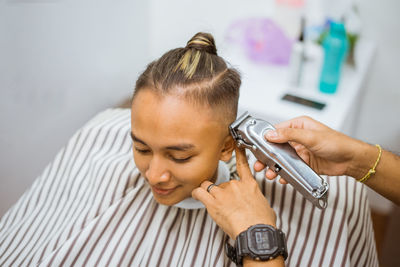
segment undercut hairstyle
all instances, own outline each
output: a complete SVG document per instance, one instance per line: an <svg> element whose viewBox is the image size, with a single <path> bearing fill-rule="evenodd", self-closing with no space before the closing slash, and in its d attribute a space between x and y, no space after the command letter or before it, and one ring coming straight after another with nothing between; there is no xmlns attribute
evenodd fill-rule
<svg viewBox="0 0 400 267"><path fill-rule="evenodd" d="M161 95L178 95L197 105L206 105L213 109L217 109L223 119L230 123L235 120L237 113L239 93L241 82L240 74L236 69L229 67L225 60L217 55L217 50L212 34L199 32L188 41L186 47L173 49L164 54L161 58L150 63L145 70L139 77L136 83L133 99L141 90L152 90Z"/></svg>

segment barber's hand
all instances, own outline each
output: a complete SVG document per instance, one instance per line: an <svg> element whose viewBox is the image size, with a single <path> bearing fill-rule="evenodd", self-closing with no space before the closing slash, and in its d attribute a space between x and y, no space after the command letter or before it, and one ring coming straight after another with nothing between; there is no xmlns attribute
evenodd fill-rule
<svg viewBox="0 0 400 267"><path fill-rule="evenodd" d="M202 202L206 207L208 212L213 219L223 230L227 234L235 241L237 235L251 226L257 224L267 224L275 226L276 222L276 216L274 211L270 206L267 200L260 190L258 185L253 176L250 170L244 150L240 150L236 147L236 160L237 170L240 177L240 181L234 180L215 186L207 193L207 187L212 183L209 181L205 181L197 188L192 191L192 197Z"/></svg>
<svg viewBox="0 0 400 267"><path fill-rule="evenodd" d="M355 177L359 173L355 173L352 167L355 155L365 143L349 137L330 128L323 124L308 117L300 117L275 125L277 131L268 131L265 137L269 142L282 143L288 142L295 149L297 153L313 170L319 174L334 175L349 175ZM269 180L274 178L278 175L269 168L266 173L266 176ZM254 165L255 171L260 171L266 166L258 161ZM286 183L283 179L279 179L281 183Z"/></svg>

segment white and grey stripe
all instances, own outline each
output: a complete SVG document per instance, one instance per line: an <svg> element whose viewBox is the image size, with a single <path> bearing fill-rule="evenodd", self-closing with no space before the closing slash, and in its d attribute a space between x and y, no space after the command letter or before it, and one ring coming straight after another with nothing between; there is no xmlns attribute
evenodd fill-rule
<svg viewBox="0 0 400 267"><path fill-rule="evenodd" d="M106 110L97 116L76 133L24 195L0 220L0 266L235 266L225 255L224 244L228 238L212 220L204 208L192 210L160 205L154 201L149 187L135 166L132 157L130 134L130 110ZM372 226L366 191L363 185L345 177L327 177L330 184L329 204L326 210L317 209L289 186L282 185L275 181L268 181L263 178L263 173L257 173L256 177L262 190L277 214L277 226L286 233L289 255L286 266L378 266ZM232 180L237 178L233 159L229 165Z"/></svg>

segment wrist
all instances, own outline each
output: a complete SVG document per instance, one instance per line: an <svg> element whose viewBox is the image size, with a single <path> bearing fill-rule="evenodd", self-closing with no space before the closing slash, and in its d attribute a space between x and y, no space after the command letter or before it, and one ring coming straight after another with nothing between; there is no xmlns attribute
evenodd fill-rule
<svg viewBox="0 0 400 267"><path fill-rule="evenodd" d="M284 266L284 260L283 256L279 256L275 258L267 261L261 261L253 259L249 257L244 257L243 261L243 265L244 267L261 266L269 266L273 267L278 266Z"/></svg>
<svg viewBox="0 0 400 267"><path fill-rule="evenodd" d="M346 174L358 180L363 177L374 164L377 158L379 151L375 146L359 141L357 146L354 150L354 156L348 169Z"/></svg>
<svg viewBox="0 0 400 267"><path fill-rule="evenodd" d="M225 245L225 250L228 257L238 265L251 266L256 266L260 265L265 266L283 266L275 263L284 263L284 259L286 259L288 255L287 250L285 234L281 231L270 225L258 224L250 227L245 231L239 234L233 247L227 242Z"/></svg>

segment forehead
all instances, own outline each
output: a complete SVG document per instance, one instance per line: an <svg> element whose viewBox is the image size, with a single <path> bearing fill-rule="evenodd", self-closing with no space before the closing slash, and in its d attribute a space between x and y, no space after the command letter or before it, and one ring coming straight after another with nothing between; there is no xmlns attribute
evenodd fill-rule
<svg viewBox="0 0 400 267"><path fill-rule="evenodd" d="M132 123L132 132L139 138L149 143L159 146L165 146L180 142L191 143L197 145L201 145L208 142L211 139L220 139L224 131L224 127L220 120L219 121L210 107L195 105L186 100L181 97L174 95L161 96L150 90L142 90L135 98L132 105L132 111L131 115Z"/></svg>

